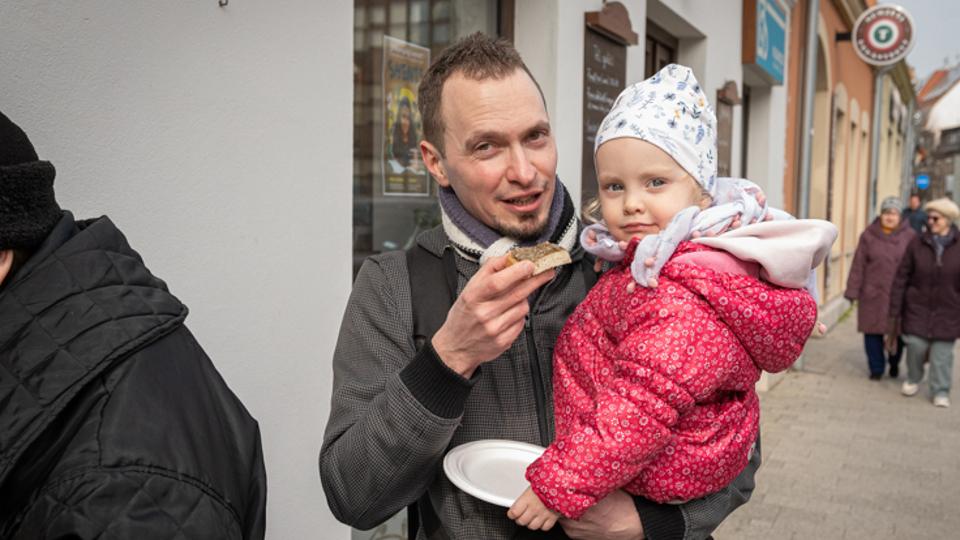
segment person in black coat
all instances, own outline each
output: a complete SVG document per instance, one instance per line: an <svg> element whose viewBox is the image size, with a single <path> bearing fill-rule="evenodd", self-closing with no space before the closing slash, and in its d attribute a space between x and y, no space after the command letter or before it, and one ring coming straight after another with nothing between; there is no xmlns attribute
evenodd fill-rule
<svg viewBox="0 0 960 540"><path fill-rule="evenodd" d="M108 217L79 221L58 206L53 193L54 167L39 159L24 132L0 112L0 539L184 538L263 539L265 524L266 480L258 425L226 384L183 322L188 310L150 271Z"/></svg>

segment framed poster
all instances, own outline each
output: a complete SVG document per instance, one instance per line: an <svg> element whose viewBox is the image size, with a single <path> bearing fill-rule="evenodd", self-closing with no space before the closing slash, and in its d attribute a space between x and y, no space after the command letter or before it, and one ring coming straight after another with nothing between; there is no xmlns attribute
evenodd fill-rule
<svg viewBox="0 0 960 540"><path fill-rule="evenodd" d="M430 49L385 35L383 41L383 147L382 151L383 191L384 196L409 196L428 197L430 193L430 177L420 158L419 142L422 138L423 132L418 105L418 86L430 63Z"/></svg>

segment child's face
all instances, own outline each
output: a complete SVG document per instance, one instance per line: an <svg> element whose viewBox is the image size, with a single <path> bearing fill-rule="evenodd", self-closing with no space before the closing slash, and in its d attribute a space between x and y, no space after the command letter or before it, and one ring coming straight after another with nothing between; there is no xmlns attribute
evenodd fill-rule
<svg viewBox="0 0 960 540"><path fill-rule="evenodd" d="M604 142L598 150L596 157L599 187L599 198L602 216L611 234L620 242L659 233L679 211L690 206L706 207L710 202L704 199L700 186L671 156L655 145L639 139L624 137Z"/></svg>

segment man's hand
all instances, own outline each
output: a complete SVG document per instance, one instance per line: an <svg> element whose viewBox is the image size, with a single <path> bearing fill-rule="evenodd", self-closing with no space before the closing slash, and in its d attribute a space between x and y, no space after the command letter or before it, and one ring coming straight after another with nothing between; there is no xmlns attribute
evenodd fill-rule
<svg viewBox="0 0 960 540"><path fill-rule="evenodd" d="M529 310L527 298L554 277L555 273L552 269L533 277L534 263L525 261L506 267L506 256L490 259L470 280L449 311L445 322L433 337L432 344L440 359L449 367L468 379L479 365L496 358L511 346L522 330Z"/></svg>
<svg viewBox="0 0 960 540"><path fill-rule="evenodd" d="M645 537L638 512L630 495L620 489L611 493L585 512L578 521L563 518L559 521L565 532L569 537L575 540L643 540Z"/></svg>

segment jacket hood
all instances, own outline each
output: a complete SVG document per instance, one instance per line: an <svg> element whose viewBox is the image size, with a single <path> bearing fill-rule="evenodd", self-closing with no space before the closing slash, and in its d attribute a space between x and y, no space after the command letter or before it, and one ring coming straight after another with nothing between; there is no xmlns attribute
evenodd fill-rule
<svg viewBox="0 0 960 540"><path fill-rule="evenodd" d="M817 307L815 300L804 288L783 288L761 280L751 275L715 271L709 267L682 263L664 266L665 275L696 292L709 304L720 321L729 328L759 369L771 372L778 372L788 368L799 356L816 323ZM678 247L675 257L692 252L714 251L708 247L690 242L684 242ZM783 316L785 303L792 303L800 307L800 317L790 318Z"/></svg>
<svg viewBox="0 0 960 540"><path fill-rule="evenodd" d="M186 317L187 308L168 292L165 284L149 272L138 254L128 245L124 236L107 217L75 223L69 212L65 213L45 242L0 294L0 404L0 484L4 480L22 453L88 383L126 355L176 329Z"/></svg>

